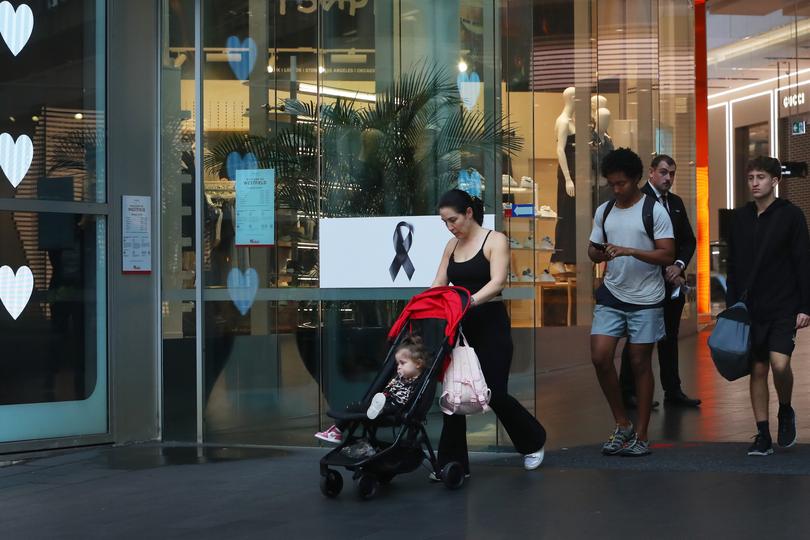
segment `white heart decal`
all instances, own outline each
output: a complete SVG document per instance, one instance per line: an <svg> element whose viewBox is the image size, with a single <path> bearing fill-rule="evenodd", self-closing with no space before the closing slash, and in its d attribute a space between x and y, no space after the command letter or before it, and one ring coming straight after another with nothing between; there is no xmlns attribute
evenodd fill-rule
<svg viewBox="0 0 810 540"><path fill-rule="evenodd" d="M20 135L15 143L10 134L4 133L0 135L0 167L3 171L14 188L18 186L29 170L33 157L33 145L31 139L26 135Z"/></svg>
<svg viewBox="0 0 810 540"><path fill-rule="evenodd" d="M256 296L259 283L258 274L254 268L249 268L243 273L239 268L232 268L229 272L227 280L228 293L232 301L243 317L251 308Z"/></svg>
<svg viewBox="0 0 810 540"><path fill-rule="evenodd" d="M19 5L16 12L10 2L4 0L0 5L0 33L14 56L17 56L27 43L32 33L34 23L34 19L32 11L27 5L23 4Z"/></svg>
<svg viewBox="0 0 810 540"><path fill-rule="evenodd" d="M0 300L15 321L25 308L32 294L34 283L33 275L29 267L25 266L21 266L15 274L9 266L0 267Z"/></svg>

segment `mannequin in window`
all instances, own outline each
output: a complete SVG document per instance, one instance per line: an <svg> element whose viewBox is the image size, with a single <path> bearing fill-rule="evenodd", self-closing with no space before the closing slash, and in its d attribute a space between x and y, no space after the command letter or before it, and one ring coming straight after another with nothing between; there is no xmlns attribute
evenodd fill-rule
<svg viewBox="0 0 810 540"><path fill-rule="evenodd" d="M592 125L594 126L598 125L598 111L603 108L607 108L607 99L604 95L596 94L591 97L591 117Z"/></svg>
<svg viewBox="0 0 810 540"><path fill-rule="evenodd" d="M614 150L614 145L610 136L607 132L609 128L611 120L611 113L606 107L602 107L597 110L595 121L595 125L592 134L591 149L590 147L591 157L592 174L596 184L596 189L593 191L594 197L592 212L594 212L598 206L612 197L611 190L606 180L599 172L599 165L604 157L609 153Z"/></svg>
<svg viewBox="0 0 810 540"><path fill-rule="evenodd" d="M551 257L551 266L549 270L552 274L557 274L572 270L564 266L576 264L575 191L575 170L576 166L575 151L575 123L574 119L575 87L569 87L563 91L564 109L555 121L556 151L558 160L557 179L558 184L557 195L557 213L558 219L555 230L555 244L556 250Z"/></svg>

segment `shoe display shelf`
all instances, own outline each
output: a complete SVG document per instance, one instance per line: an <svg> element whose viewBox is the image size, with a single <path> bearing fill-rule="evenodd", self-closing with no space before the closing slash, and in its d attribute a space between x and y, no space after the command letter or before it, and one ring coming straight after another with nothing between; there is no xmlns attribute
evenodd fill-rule
<svg viewBox="0 0 810 540"><path fill-rule="evenodd" d="M552 282L547 271L551 265L551 256L556 250L553 246L556 224L558 220L553 202L537 202L539 195L534 189L516 189L504 184L503 191L512 195L516 204L535 204L535 214L533 218L504 216L504 230L510 240L510 261L509 286L517 288L530 287L534 289L534 300L514 300L510 302L512 326L517 327L541 327L545 325L562 325L571 326L574 322L574 304L576 300L576 274L567 273L554 275ZM547 237L550 243L543 241Z"/></svg>
<svg viewBox="0 0 810 540"><path fill-rule="evenodd" d="M278 287L317 287L319 278L318 269L318 243L315 234L315 220L302 216L294 209L278 209L276 217L277 241L273 248L277 252L274 254L277 262L277 273L274 277Z"/></svg>

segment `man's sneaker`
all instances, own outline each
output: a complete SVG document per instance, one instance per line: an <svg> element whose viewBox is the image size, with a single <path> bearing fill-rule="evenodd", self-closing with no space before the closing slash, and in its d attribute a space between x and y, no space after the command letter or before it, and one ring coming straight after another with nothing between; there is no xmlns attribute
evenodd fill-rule
<svg viewBox="0 0 810 540"><path fill-rule="evenodd" d="M546 270L545 270L538 276L537 281L543 283L556 283L556 279L551 275L547 269Z"/></svg>
<svg viewBox="0 0 810 540"><path fill-rule="evenodd" d="M754 441L748 450L747 455L752 456L765 456L773 454L772 442L771 437L758 432L754 437Z"/></svg>
<svg viewBox="0 0 810 540"><path fill-rule="evenodd" d="M554 251L555 247L553 242L549 236L544 236L538 245L539 251Z"/></svg>
<svg viewBox="0 0 810 540"><path fill-rule="evenodd" d="M533 282L535 279L533 272L530 268L527 268L527 269L523 271L521 277L521 281L526 282Z"/></svg>
<svg viewBox="0 0 810 540"><path fill-rule="evenodd" d="M544 457L544 448L542 448L536 452L524 455L524 468L527 470L533 470L539 467L543 461Z"/></svg>
<svg viewBox="0 0 810 540"><path fill-rule="evenodd" d="M328 443L335 444L340 444L342 441L342 435L341 431L334 425L323 431L317 432L314 436L317 438Z"/></svg>
<svg viewBox="0 0 810 540"><path fill-rule="evenodd" d="M625 457L639 457L648 455L651 453L648 441L643 441L637 438L635 438L619 450L618 455Z"/></svg>
<svg viewBox="0 0 810 540"><path fill-rule="evenodd" d="M383 409L386 401L386 395L381 392L377 392L373 397L370 405L367 411L367 417L372 420L376 418L380 413Z"/></svg>
<svg viewBox="0 0 810 540"><path fill-rule="evenodd" d="M522 176L520 180L520 187L525 188L531 188L534 186L534 182L532 178L528 176Z"/></svg>
<svg viewBox="0 0 810 540"><path fill-rule="evenodd" d="M788 448L796 444L797 439L795 419L795 412L792 408L778 415L778 428L777 445L783 448Z"/></svg>
<svg viewBox="0 0 810 540"><path fill-rule="evenodd" d="M509 239L510 248L516 249L524 247L523 246L519 241L512 238Z"/></svg>
<svg viewBox="0 0 810 540"><path fill-rule="evenodd" d="M602 445L602 453L605 455L617 455L625 445L636 440L636 434L633 426L631 423L627 428L623 429L618 425L613 433L609 438L607 442Z"/></svg>

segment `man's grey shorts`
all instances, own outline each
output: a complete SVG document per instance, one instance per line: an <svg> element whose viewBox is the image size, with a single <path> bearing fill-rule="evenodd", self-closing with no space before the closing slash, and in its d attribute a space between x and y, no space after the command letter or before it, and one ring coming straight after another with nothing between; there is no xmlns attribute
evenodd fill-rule
<svg viewBox="0 0 810 540"><path fill-rule="evenodd" d="M627 336L630 343L642 344L655 343L666 337L663 308L659 307L634 311L624 311L597 304L594 311L594 316L592 324L591 335L605 335L619 338Z"/></svg>

